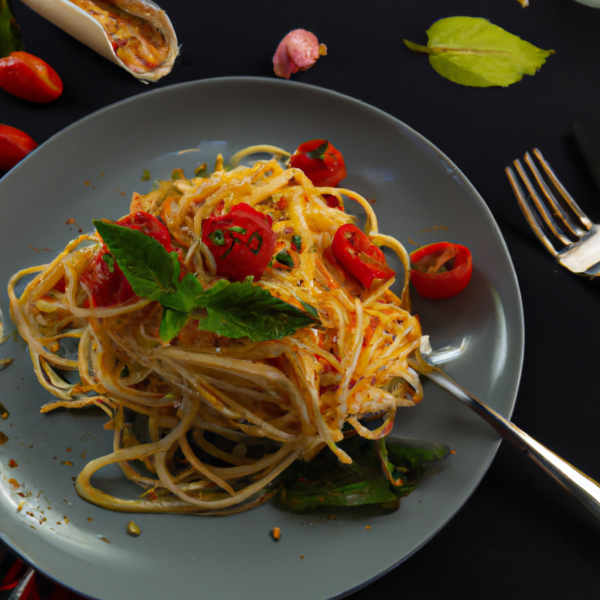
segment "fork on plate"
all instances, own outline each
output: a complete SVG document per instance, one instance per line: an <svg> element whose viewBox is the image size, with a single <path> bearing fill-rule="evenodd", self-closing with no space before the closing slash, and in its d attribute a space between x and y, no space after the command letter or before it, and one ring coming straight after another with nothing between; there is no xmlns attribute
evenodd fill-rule
<svg viewBox="0 0 600 600"><path fill-rule="evenodd" d="M553 256L557 259L558 263L577 274L592 278L600 275L600 227L591 222L556 176L554 172L537 147L533 152L548 180L554 188L554 193L528 151L523 159L530 172L529 176L520 159L516 159L513 163L519 178L509 165L505 170L521 209L529 225L540 241ZM558 200L555 191L562 198L563 204ZM530 175L535 179L537 186L532 182ZM547 235L546 230L550 233L553 240Z"/></svg>

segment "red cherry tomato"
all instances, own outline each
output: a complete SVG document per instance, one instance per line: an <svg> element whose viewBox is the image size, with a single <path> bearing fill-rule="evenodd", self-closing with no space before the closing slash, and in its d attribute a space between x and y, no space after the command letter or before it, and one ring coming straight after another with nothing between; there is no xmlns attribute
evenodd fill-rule
<svg viewBox="0 0 600 600"><path fill-rule="evenodd" d="M366 288L370 288L374 279L388 279L394 276L395 272L387 265L384 253L378 247L371 243L369 239L362 231L352 224L347 224L340 227L335 233L331 247L335 259L344 266L348 272L361 282Z"/></svg>
<svg viewBox="0 0 600 600"><path fill-rule="evenodd" d="M463 291L469 282L472 274L472 256L469 249L461 245L445 242L441 242L419 248L410 254L412 267L411 274L411 281L420 295L426 298L435 299L443 299L452 297Z"/></svg>
<svg viewBox="0 0 600 600"><path fill-rule="evenodd" d="M208 247L215 259L217 267L216 273L236 281L242 281L248 276L254 276L255 281L260 278L273 256L277 237L272 228L272 218L268 215L264 215L245 203L240 203L232 208L228 214L218 216L213 215L204 221L202 227L202 240Z"/></svg>
<svg viewBox="0 0 600 600"><path fill-rule="evenodd" d="M320 139L316 139L301 144L290 159L290 166L302 170L315 186L320 187L336 187L346 176L346 168L342 155L332 144L325 140Z"/></svg>
<svg viewBox="0 0 600 600"><path fill-rule="evenodd" d="M0 125L0 170L8 170L12 168L33 150L39 145L28 135L19 129L6 125Z"/></svg>
<svg viewBox="0 0 600 600"><path fill-rule="evenodd" d="M7 57L0 59L0 87L11 94L20 98L34 102L43 103L49 102L60 96L63 90L63 84L59 76L53 68L44 61L37 57L26 52L13 52Z"/></svg>
<svg viewBox="0 0 600 600"><path fill-rule="evenodd" d="M94 256L80 277L80 282L90 295L92 307L105 307L124 302L136 296L122 271L112 257L107 247L103 244ZM173 252L169 230L155 217L146 212L138 211L119 220L117 224L140 231L160 242L168 252Z"/></svg>

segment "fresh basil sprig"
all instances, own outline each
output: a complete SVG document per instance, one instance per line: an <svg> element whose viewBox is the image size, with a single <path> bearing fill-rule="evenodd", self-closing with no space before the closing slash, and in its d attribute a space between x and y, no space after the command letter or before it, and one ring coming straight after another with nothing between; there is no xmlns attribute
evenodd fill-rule
<svg viewBox="0 0 600 600"><path fill-rule="evenodd" d="M0 59L9 56L12 52L24 50L21 38L19 27L12 13L9 0L0 0Z"/></svg>
<svg viewBox="0 0 600 600"><path fill-rule="evenodd" d="M317 320L314 309L308 314L273 296L265 289L252 284L252 278L247 278L244 282L230 283L224 280L220 281L208 290L204 290L194 275L189 273L180 281L180 266L175 252L170 253L155 239L139 231L105 221L95 220L94 225L136 294L141 297L156 300L165 308L159 334L164 341L170 341L178 334L196 309L207 309L207 315L199 317L199 328L232 338L247 337L254 341L263 341L281 338L293 334L299 328L314 325Z"/></svg>

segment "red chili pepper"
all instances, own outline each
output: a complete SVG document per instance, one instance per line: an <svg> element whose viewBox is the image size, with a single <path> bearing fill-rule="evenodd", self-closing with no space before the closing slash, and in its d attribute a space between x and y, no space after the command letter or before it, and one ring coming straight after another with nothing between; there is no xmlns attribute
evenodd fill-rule
<svg viewBox="0 0 600 600"><path fill-rule="evenodd" d="M91 296L93 307L104 307L124 302L136 296L122 271L112 257L105 244L96 253L80 277L80 282ZM159 241L168 252L173 252L169 230L155 217L146 212L138 211L119 220L117 224L140 231Z"/></svg>
<svg viewBox="0 0 600 600"><path fill-rule="evenodd" d="M40 103L50 102L60 96L63 90L63 84L59 76L53 68L40 58L25 52L13 52L7 57L0 59L0 87L9 93L23 99Z"/></svg>
<svg viewBox="0 0 600 600"><path fill-rule="evenodd" d="M213 215L204 221L202 227L202 240L208 247L215 259L217 267L217 274L225 276L235 281L240 281L249 276L254 276L256 281L260 278L273 256L277 237L272 228L272 218L257 211L246 203L240 203L232 208L229 213L221 216Z"/></svg>
<svg viewBox="0 0 600 600"><path fill-rule="evenodd" d="M12 168L33 150L39 145L28 135L19 129L6 125L0 125L0 170L8 170Z"/></svg>
<svg viewBox="0 0 600 600"><path fill-rule="evenodd" d="M374 279L382 279L386 280L394 276L395 272L387 265L384 253L378 247L371 243L369 239L362 231L352 224L345 224L338 229L334 236L331 248L334 256L347 270L367 288L371 287Z"/></svg>
<svg viewBox="0 0 600 600"><path fill-rule="evenodd" d="M346 168L342 155L330 142L320 139L316 139L304 143L300 145L290 159L290 166L302 170L315 186L320 187L336 187L346 176Z"/></svg>
<svg viewBox="0 0 600 600"><path fill-rule="evenodd" d="M420 295L426 298L435 299L442 299L452 297L463 291L469 282L472 274L472 256L469 249L461 245L444 242L440 242L419 248L410 254L412 267L411 274L411 281Z"/></svg>

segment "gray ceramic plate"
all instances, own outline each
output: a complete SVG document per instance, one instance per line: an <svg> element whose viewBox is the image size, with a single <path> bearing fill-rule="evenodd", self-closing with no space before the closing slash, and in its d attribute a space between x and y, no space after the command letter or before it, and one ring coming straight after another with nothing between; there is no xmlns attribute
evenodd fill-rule
<svg viewBox="0 0 600 600"><path fill-rule="evenodd" d="M71 218L90 231L92 218L118 218L127 212L132 191L148 192L152 183L139 181L145 168L156 178L169 178L172 168L183 167L189 172L201 162L212 162L219 151L226 156L250 144L268 143L292 150L301 142L317 137L330 139L343 152L348 168L347 186L373 199L383 232L396 236L407 246L409 237L423 244L446 239L466 244L473 251L475 268L470 286L458 297L442 302L414 301L435 348L467 339L467 351L447 369L463 384L506 415L512 412L521 370L523 347L523 318L517 282L502 236L483 200L454 164L428 141L395 118L355 100L325 90L284 81L249 78L228 78L187 83L139 95L93 114L56 135L0 181L0 201L3 205L0 227L0 281L3 287L16 270L48 261L78 232L64 222ZM344 595L394 567L429 540L463 505L486 471L499 445L496 435L459 403L428 383L423 404L399 413L395 435L447 443L456 451L439 473L429 477L392 515L331 511L339 517L287 515L270 504L238 516L216 519L187 516L153 515L133 517L144 533L135 540L124 533L131 515L107 512L80 500L71 481L86 461L110 451L111 434L101 428L107 418L94 410L39 414L39 407L50 399L34 377L24 343L11 339L0 348L0 356L16 359L0 376L0 398L11 414L0 428L11 439L0 448L0 537L28 561L52 577L82 593L105 600L148 600L170 598L175 588L179 597L322 599ZM98 486L130 496L134 493L117 468L101 471ZM281 527L282 539L276 544L269 534L274 525ZM0 300L9 332L7 295L3 291ZM30 492L22 511L17 513L21 493ZM448 226L448 231L421 232L437 225ZM22 487L14 491L7 479L15 478ZM9 459L17 460L18 468L8 469Z"/></svg>

